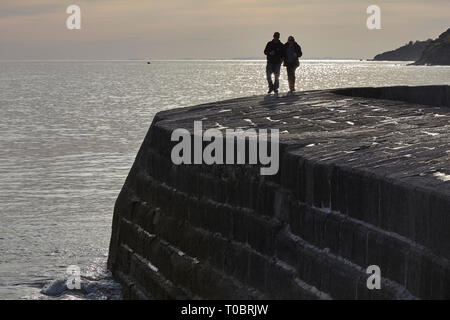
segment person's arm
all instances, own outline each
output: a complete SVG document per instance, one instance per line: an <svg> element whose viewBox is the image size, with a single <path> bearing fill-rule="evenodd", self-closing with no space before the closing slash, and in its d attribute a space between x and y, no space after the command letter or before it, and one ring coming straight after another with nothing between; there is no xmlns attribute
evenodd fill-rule
<svg viewBox="0 0 450 320"><path fill-rule="evenodd" d="M281 47L281 57L283 63L286 59L286 44L282 44Z"/></svg>
<svg viewBox="0 0 450 320"><path fill-rule="evenodd" d="M300 45L296 45L298 46L297 49L297 55L299 59L302 55L301 45L300 47Z"/></svg>
<svg viewBox="0 0 450 320"><path fill-rule="evenodd" d="M282 59L284 58L285 54L285 49L284 44L280 43L279 46L280 54Z"/></svg>
<svg viewBox="0 0 450 320"><path fill-rule="evenodd" d="M267 43L265 49L264 48L264 53L265 55L269 55L269 47L270 43L271 42Z"/></svg>

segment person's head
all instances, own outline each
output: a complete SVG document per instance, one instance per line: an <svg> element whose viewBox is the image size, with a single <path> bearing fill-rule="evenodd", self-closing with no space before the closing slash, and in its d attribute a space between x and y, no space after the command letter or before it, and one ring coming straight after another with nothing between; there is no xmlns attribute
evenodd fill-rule
<svg viewBox="0 0 450 320"><path fill-rule="evenodd" d="M279 32L275 32L273 36L273 38L275 41L279 41L280 35L280 33Z"/></svg>
<svg viewBox="0 0 450 320"><path fill-rule="evenodd" d="M295 43L295 38L293 36L289 36L288 38L288 42L291 46L292 45Z"/></svg>

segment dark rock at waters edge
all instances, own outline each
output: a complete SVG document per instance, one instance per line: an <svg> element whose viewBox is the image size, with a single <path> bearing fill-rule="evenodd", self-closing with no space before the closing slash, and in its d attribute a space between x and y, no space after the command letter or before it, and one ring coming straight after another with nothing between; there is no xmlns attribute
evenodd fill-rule
<svg viewBox="0 0 450 320"><path fill-rule="evenodd" d="M421 57L423 52L428 45L431 41L431 39L426 41L417 41L415 42L411 41L407 44L395 50L390 51L386 52L376 55L373 59L375 61L417 61Z"/></svg>
<svg viewBox="0 0 450 320"><path fill-rule="evenodd" d="M123 286L123 298L153 299L381 299L450 298L450 86L428 86L423 87L359 88L302 92L290 97L274 98L255 96L160 112L156 115L115 204L108 267ZM272 128L280 130L280 169L276 176L261 176L258 165L173 165L171 159L171 133L176 128L187 128L192 134L193 120L203 120L203 128ZM369 290L367 268L375 264L381 268L381 290Z"/></svg>
<svg viewBox="0 0 450 320"><path fill-rule="evenodd" d="M417 65L450 65L450 28L447 31L440 35L438 39L434 40L428 44L421 56L414 64Z"/></svg>

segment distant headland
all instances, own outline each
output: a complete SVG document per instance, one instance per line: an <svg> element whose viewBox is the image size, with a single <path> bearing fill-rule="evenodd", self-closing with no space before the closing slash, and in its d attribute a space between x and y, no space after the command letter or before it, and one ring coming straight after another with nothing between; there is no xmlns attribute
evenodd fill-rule
<svg viewBox="0 0 450 320"><path fill-rule="evenodd" d="M450 29L449 29L443 33L435 40L429 39L425 41L417 41L415 42L411 41L407 44L397 49L379 54L374 57L373 61L415 61L414 65L450 65Z"/></svg>

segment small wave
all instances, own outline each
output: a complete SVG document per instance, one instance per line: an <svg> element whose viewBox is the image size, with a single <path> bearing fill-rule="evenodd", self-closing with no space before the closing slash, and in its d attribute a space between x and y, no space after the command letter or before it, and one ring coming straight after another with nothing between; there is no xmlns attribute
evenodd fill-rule
<svg viewBox="0 0 450 320"><path fill-rule="evenodd" d="M40 294L35 296L25 297L26 299L37 300L46 300L50 299L55 300L118 300L122 299L122 290L121 285L114 280L110 271L106 267L106 263L94 264L87 268L87 272L81 274L80 281L80 289L69 289L67 285L68 279L67 277L58 278L48 282L45 285L40 292Z"/></svg>

